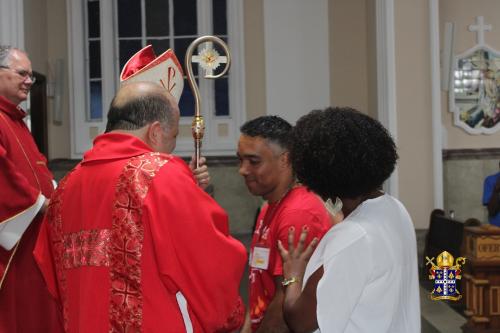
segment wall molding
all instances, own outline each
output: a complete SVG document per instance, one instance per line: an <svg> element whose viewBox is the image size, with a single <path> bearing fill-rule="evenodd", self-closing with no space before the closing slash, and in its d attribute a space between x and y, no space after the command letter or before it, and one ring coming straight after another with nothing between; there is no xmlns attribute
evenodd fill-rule
<svg viewBox="0 0 500 333"><path fill-rule="evenodd" d="M442 160L475 160L500 159L500 148L485 148L481 149L446 149L442 150Z"/></svg>
<svg viewBox="0 0 500 333"><path fill-rule="evenodd" d="M209 168L214 167L226 166L235 167L239 166L239 159L235 156L205 156ZM68 171L74 168L82 159L51 159L48 164L50 170L55 171L62 171L66 170ZM189 163L190 158L182 157L183 160L187 163Z"/></svg>

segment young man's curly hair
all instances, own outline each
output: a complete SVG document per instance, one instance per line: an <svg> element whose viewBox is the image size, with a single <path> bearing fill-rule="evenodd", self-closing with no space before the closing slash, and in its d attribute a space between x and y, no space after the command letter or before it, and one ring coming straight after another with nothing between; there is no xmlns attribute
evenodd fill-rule
<svg viewBox="0 0 500 333"><path fill-rule="evenodd" d="M354 198L380 188L393 171L398 157L394 142L387 130L376 120L353 109L345 107L341 108L336 107L323 110L315 110L300 118L292 132L290 146L292 164L299 180L305 185L325 199L337 197Z"/></svg>

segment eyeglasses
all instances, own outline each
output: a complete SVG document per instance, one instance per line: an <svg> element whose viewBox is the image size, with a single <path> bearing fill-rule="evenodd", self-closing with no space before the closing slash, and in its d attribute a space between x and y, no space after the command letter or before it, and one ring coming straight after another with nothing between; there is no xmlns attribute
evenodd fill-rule
<svg viewBox="0 0 500 333"><path fill-rule="evenodd" d="M0 66L0 68L7 69L8 69L16 73L17 74L24 79L25 81L28 77L32 83L35 83L36 79L36 78L32 73L25 70L16 70L11 68L7 66Z"/></svg>

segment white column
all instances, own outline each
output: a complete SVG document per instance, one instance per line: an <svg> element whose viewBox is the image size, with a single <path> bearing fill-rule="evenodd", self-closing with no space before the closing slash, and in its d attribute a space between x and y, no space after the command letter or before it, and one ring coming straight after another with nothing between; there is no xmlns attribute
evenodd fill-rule
<svg viewBox="0 0 500 333"><path fill-rule="evenodd" d="M394 11L394 0L376 0L376 22L377 56L377 84L378 106L377 104L378 119L389 131L397 145L398 144L397 133L396 94L395 50ZM384 190L397 198L399 194L398 171L397 165L396 168L384 186Z"/></svg>
<svg viewBox="0 0 500 333"><path fill-rule="evenodd" d="M293 123L301 116L313 109L324 108L330 104L330 70L328 26L328 0L323 0L263 0L264 12L266 95L267 114L278 115Z"/></svg>
<svg viewBox="0 0 500 333"><path fill-rule="evenodd" d="M432 81L431 86L432 90L431 94L432 116L433 150L433 163L434 197L434 208L444 208L443 189L443 163L442 159L443 135L441 112L440 56L439 25L439 4L438 0L429 0L430 18L430 26L431 74Z"/></svg>
<svg viewBox="0 0 500 333"><path fill-rule="evenodd" d="M0 44L5 45L10 45L17 48L24 49L24 24L23 5L23 1L19 0L0 0Z"/></svg>

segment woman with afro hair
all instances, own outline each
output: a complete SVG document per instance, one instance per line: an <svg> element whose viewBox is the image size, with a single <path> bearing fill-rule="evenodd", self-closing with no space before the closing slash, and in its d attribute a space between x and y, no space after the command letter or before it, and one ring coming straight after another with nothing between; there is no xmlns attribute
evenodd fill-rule
<svg viewBox="0 0 500 333"><path fill-rule="evenodd" d="M413 224L407 210L398 200L382 191L382 186L392 173L398 158L395 145L387 130L377 121L351 108L328 108L314 111L300 118L292 132L291 147L291 156L293 167L299 180L310 189L327 201L327 208L332 201L342 202L343 221L331 228L318 244L316 238L306 248L305 243L307 229L302 231L298 244L294 247L293 232L289 233L288 252L280 242L278 246L283 259L285 292L284 311L285 320L293 332L321 332L325 333L346 332L420 332L420 315L416 241Z"/></svg>

